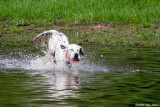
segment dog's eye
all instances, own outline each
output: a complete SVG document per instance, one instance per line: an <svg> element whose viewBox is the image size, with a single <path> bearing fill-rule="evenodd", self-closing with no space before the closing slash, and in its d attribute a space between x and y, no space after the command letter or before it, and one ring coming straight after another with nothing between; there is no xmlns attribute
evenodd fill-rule
<svg viewBox="0 0 160 107"><path fill-rule="evenodd" d="M69 50L73 51L75 50L71 49Z"/></svg>
<svg viewBox="0 0 160 107"><path fill-rule="evenodd" d="M65 49L66 47L64 45L60 45L61 47L61 49Z"/></svg>

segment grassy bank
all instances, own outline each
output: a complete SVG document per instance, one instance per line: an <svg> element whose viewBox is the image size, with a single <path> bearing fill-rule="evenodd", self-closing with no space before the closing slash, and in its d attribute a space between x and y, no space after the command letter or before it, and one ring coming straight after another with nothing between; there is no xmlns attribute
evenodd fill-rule
<svg viewBox="0 0 160 107"><path fill-rule="evenodd" d="M1 0L0 3L0 45L7 46L27 46L31 45L32 39L39 33L45 30L54 29L63 32L68 36L71 43L75 43L92 44L114 46L120 45L127 46L160 46L160 38L159 40L160 32L159 24L160 18L160 4L159 0L66 0L13 0Z"/></svg>
<svg viewBox="0 0 160 107"><path fill-rule="evenodd" d="M26 26L10 27L10 29L5 29L7 30L3 32L2 37L0 37L0 45L7 46L28 46L32 45L32 41L35 36L42 32L46 30L53 29L55 29L66 34L69 39L70 43L88 44L92 44L104 46L138 46L155 47L159 47L160 45L160 27L157 25L147 28L142 27L142 25L134 25L115 24L117 25L109 24L95 24L93 25L73 25L75 26L67 25L58 25L38 26Z"/></svg>

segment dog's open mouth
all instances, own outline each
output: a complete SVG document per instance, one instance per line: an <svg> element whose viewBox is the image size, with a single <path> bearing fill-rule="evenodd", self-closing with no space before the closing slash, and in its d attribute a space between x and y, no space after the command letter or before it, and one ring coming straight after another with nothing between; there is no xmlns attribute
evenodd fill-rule
<svg viewBox="0 0 160 107"><path fill-rule="evenodd" d="M80 61L80 59L78 58L73 58L74 61Z"/></svg>

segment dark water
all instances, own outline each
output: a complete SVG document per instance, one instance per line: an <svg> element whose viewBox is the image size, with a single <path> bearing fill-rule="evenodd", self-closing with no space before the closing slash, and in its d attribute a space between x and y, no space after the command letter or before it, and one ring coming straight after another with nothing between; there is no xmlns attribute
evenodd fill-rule
<svg viewBox="0 0 160 107"><path fill-rule="evenodd" d="M74 107L78 106L83 107L88 107L92 106L99 107L106 107L143 106L160 106L160 49L150 48L110 48L106 50L104 48L100 48L93 46L88 47L84 46L86 55L82 58L82 62L78 65L76 65L76 71L72 70L62 71L55 69L34 69L36 68L40 68L40 66L31 67L31 62L35 57L44 55L30 47L24 48L13 48L1 47L0 50L0 107L4 107L8 106L15 107L46 107L69 106Z"/></svg>

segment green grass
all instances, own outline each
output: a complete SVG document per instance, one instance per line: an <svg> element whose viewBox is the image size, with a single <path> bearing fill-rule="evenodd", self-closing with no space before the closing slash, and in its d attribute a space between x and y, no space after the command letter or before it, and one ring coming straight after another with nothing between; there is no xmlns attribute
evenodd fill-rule
<svg viewBox="0 0 160 107"><path fill-rule="evenodd" d="M160 29L159 25L160 17L160 4L159 0L0 0L0 45L7 46L27 46L32 45L32 39L38 34L46 30L55 29L66 34L68 37L71 43L104 45L115 46L119 45L128 46L160 46ZM103 28L94 29L94 26L98 26L99 24L105 27Z"/></svg>
<svg viewBox="0 0 160 107"><path fill-rule="evenodd" d="M135 47L136 46L155 47L159 47L160 45L160 27L154 26L147 28L145 28L140 25L132 26L134 25L116 25L117 27L113 25L107 24L109 25L103 25L104 27L103 29L97 28L94 27L100 25L79 25L73 26L67 25L63 26L51 25L39 27L35 26L30 26L10 27L5 32L6 27L2 28L2 31L5 31L1 33L4 36L0 37L0 45L5 46L21 47L28 46L32 46L32 41L35 36L44 31L50 29L54 29L63 33L66 34L69 39L70 43L83 44L93 44L102 46L106 47L111 46L131 46Z"/></svg>
<svg viewBox="0 0 160 107"><path fill-rule="evenodd" d="M25 25L33 23L40 24L46 24L50 23L52 24L56 23L67 24L71 24L76 23L74 24L91 23L109 22L118 23L141 23L146 27L151 26L153 22L154 23L160 21L160 4L159 0L1 0L0 3L0 19L9 19L13 20L13 23ZM26 21L28 20L29 22Z"/></svg>

